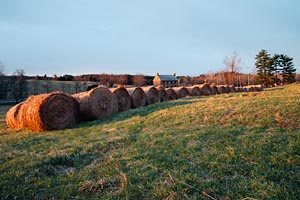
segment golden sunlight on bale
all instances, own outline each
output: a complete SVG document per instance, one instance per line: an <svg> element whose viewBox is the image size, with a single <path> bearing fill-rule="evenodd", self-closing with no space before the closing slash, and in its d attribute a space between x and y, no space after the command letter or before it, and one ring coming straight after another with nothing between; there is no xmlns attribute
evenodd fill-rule
<svg viewBox="0 0 300 200"><path fill-rule="evenodd" d="M160 98L158 90L154 87L150 86L152 87L143 87L143 89L147 97L147 105L149 105L153 104L158 103L160 102Z"/></svg>
<svg viewBox="0 0 300 200"><path fill-rule="evenodd" d="M201 96L201 91L199 87L197 86L189 86L191 87L186 87L188 90L190 95L193 96Z"/></svg>
<svg viewBox="0 0 300 200"><path fill-rule="evenodd" d="M166 91L170 99L170 100L174 100L178 99L177 93L173 90L175 89L170 88L169 87Z"/></svg>
<svg viewBox="0 0 300 200"><path fill-rule="evenodd" d="M131 107L131 103L130 96L127 90L124 86L120 86L117 88L113 88L109 90L116 96L118 103L118 112L126 111L130 109Z"/></svg>
<svg viewBox="0 0 300 200"><path fill-rule="evenodd" d="M48 94L42 94L34 96L29 97L26 101L26 108L25 106L26 113L25 118L26 124L31 130L36 131L58 130L67 128L71 127L77 123L79 118L79 106L77 101L71 96L65 93L59 92L55 92Z"/></svg>
<svg viewBox="0 0 300 200"><path fill-rule="evenodd" d="M96 87L89 91L76 94L73 95L79 103L80 112L82 121L88 121L98 119L103 119L109 116L118 112L118 101L116 95L113 93L108 89L104 87Z"/></svg>
<svg viewBox="0 0 300 200"><path fill-rule="evenodd" d="M178 98L183 98L190 95L188 89L185 87L173 87L175 88L171 88L176 92Z"/></svg>
<svg viewBox="0 0 300 200"><path fill-rule="evenodd" d="M26 107L25 102L22 102L16 105L11 108L10 109L6 114L6 123L9 128L16 129L22 129L26 128L26 122L24 117L25 117L26 112L25 107Z"/></svg>
<svg viewBox="0 0 300 200"><path fill-rule="evenodd" d="M137 108L145 106L147 101L147 97L145 93L142 88L138 87L134 88L127 88L129 94L131 99L131 104L132 108Z"/></svg>
<svg viewBox="0 0 300 200"><path fill-rule="evenodd" d="M160 100L161 102L165 102L170 101L170 96L169 95L163 86L159 86L158 88L157 86L158 93L159 91Z"/></svg>

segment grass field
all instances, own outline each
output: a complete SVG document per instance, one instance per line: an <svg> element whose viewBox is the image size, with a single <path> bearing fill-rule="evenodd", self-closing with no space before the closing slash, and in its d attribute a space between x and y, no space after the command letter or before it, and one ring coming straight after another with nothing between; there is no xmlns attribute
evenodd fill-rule
<svg viewBox="0 0 300 200"><path fill-rule="evenodd" d="M262 92L226 94L199 98L187 98L170 102L157 104L117 114L105 120L79 124L77 127L65 130L39 133L35 133L28 130L24 131L7 130L5 123L0 124L0 199L170 199L300 199L300 85L287 86L268 89Z"/></svg>

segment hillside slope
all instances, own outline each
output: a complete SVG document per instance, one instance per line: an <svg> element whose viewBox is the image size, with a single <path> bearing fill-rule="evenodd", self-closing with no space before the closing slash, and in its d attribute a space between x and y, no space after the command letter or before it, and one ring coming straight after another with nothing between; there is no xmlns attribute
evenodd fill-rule
<svg viewBox="0 0 300 200"><path fill-rule="evenodd" d="M35 198L40 199L81 199L85 198L104 199L207 199L240 199L248 197L259 199L300 199L300 84L269 89L261 92L227 94L198 98L187 98L170 102L157 104L117 114L105 120L83 123L72 129L40 133L7 130L2 123L0 130L0 199L24 198L29 199Z"/></svg>

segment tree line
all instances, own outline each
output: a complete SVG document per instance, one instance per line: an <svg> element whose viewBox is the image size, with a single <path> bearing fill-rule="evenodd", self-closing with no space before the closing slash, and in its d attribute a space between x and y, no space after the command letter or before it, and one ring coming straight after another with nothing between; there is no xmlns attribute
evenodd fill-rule
<svg viewBox="0 0 300 200"><path fill-rule="evenodd" d="M141 74L132 75L128 74L87 74L76 76L66 74L62 76L53 75L52 77L45 74L44 76L26 76L24 69L17 69L12 75L5 75L5 67L0 60L0 99L14 98L18 102L30 95L39 94L42 87L44 93L48 93L54 90L58 90L70 93L76 93L85 90L88 82L109 87L113 87L117 85L130 85L137 86L152 85L154 76L149 76ZM257 84L261 84L265 86L271 86L292 83L296 81L300 81L300 75L296 76L296 69L293 63L293 58L283 54L275 54L272 56L265 50L261 50L255 57L256 61L255 65L256 69L256 73L241 73L243 63L241 58L235 51L232 56L225 57L223 61L225 67L221 71L215 72L210 72L205 74L201 74L197 76L177 76L179 79L182 86L201 84L206 83L220 85L226 85L243 86ZM59 88L53 86L55 81L61 83ZM32 85L29 87L29 82Z"/></svg>
<svg viewBox="0 0 300 200"><path fill-rule="evenodd" d="M292 83L296 81L296 69L294 66L293 62L293 58L290 57L284 54L275 54L272 56L264 49L262 49L255 57L256 61L255 65L257 70L257 73L256 82L265 86L270 86L288 84Z"/></svg>

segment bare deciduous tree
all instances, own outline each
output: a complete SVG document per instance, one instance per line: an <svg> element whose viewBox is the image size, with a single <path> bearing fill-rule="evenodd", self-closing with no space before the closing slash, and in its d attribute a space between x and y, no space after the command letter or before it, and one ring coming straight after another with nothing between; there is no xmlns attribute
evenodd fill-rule
<svg viewBox="0 0 300 200"><path fill-rule="evenodd" d="M223 61L225 65L225 72L223 73L224 79L226 83L226 84L231 85L237 85L237 73L241 70L242 60L239 56L237 52L234 52L232 56L230 57L225 57L224 61Z"/></svg>
<svg viewBox="0 0 300 200"><path fill-rule="evenodd" d="M133 85L138 86L143 86L145 83L145 78L143 74L136 74L138 75L134 75L133 80Z"/></svg>
<svg viewBox="0 0 300 200"><path fill-rule="evenodd" d="M27 91L26 83L25 72L23 69L17 69L13 74L13 78L11 83L13 87L12 88L13 92L12 90L14 96L17 103L25 97L25 94Z"/></svg>

